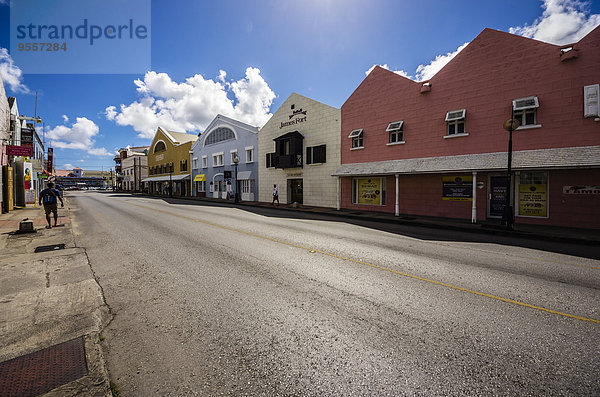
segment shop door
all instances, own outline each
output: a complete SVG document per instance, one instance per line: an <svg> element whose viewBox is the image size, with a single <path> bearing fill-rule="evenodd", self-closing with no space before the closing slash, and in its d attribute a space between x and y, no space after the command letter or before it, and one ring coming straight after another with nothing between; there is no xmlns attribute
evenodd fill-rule
<svg viewBox="0 0 600 397"><path fill-rule="evenodd" d="M488 209L488 218L501 218L503 217L506 200L507 190L507 176L490 176L489 190Z"/></svg>
<svg viewBox="0 0 600 397"><path fill-rule="evenodd" d="M288 179L288 204L296 202L302 205L303 201L303 179Z"/></svg>

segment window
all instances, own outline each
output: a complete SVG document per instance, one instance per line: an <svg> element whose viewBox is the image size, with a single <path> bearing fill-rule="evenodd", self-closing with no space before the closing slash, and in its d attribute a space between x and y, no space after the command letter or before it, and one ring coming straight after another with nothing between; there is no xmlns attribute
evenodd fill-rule
<svg viewBox="0 0 600 397"><path fill-rule="evenodd" d="M209 132L205 139L204 146L214 144L228 140L235 139L235 135L233 131L229 128L225 127L219 127Z"/></svg>
<svg viewBox="0 0 600 397"><path fill-rule="evenodd" d="M274 158L276 155L276 153L267 153L266 156L266 168L272 168L275 166L274 163Z"/></svg>
<svg viewBox="0 0 600 397"><path fill-rule="evenodd" d="M208 167L207 162L207 156L205 155L203 156L202 157L202 168L206 168Z"/></svg>
<svg viewBox="0 0 600 397"><path fill-rule="evenodd" d="M250 163L254 162L254 157L253 155L254 151L254 147L252 146L245 148L246 162L246 163Z"/></svg>
<svg viewBox="0 0 600 397"><path fill-rule="evenodd" d="M234 158L237 157L237 150L231 150L230 153L230 164L234 165Z"/></svg>
<svg viewBox="0 0 600 397"><path fill-rule="evenodd" d="M377 205L386 205L386 179L377 177L365 177L363 178L354 178L352 185L352 204Z"/></svg>
<svg viewBox="0 0 600 397"><path fill-rule="evenodd" d="M326 163L326 145L319 145L321 146L307 147L306 150L306 164Z"/></svg>
<svg viewBox="0 0 600 397"><path fill-rule="evenodd" d="M180 163L180 172L186 172L187 170L187 160L181 160Z"/></svg>
<svg viewBox="0 0 600 397"><path fill-rule="evenodd" d="M304 136L297 131L292 131L294 132L287 133L274 139L275 143L275 155L271 157L271 165L277 168L288 168L303 167L303 142Z"/></svg>
<svg viewBox="0 0 600 397"><path fill-rule="evenodd" d="M198 158L193 158L193 169L198 169Z"/></svg>
<svg viewBox="0 0 600 397"><path fill-rule="evenodd" d="M403 136L403 121L401 120L399 121L389 123L388 128L387 126L386 130L389 134L389 143L399 143L404 141Z"/></svg>
<svg viewBox="0 0 600 397"><path fill-rule="evenodd" d="M242 193L254 193L254 180L241 180L241 189Z"/></svg>
<svg viewBox="0 0 600 397"><path fill-rule="evenodd" d="M521 127L536 126L537 124L537 109L539 106L539 102L537 96L532 96L530 97L522 98L513 100L513 106L514 118L520 122Z"/></svg>
<svg viewBox="0 0 600 397"><path fill-rule="evenodd" d="M156 153L164 151L166 151L166 146L164 142L163 141L159 141L155 144L153 152Z"/></svg>
<svg viewBox="0 0 600 397"><path fill-rule="evenodd" d="M466 109L458 109L460 110L455 110L447 112L445 120L447 123L447 136L463 135L466 134L465 129L465 123Z"/></svg>
<svg viewBox="0 0 600 397"><path fill-rule="evenodd" d="M600 115L599 95L600 91L600 86L599 84L584 86L584 117L599 117Z"/></svg>
<svg viewBox="0 0 600 397"><path fill-rule="evenodd" d="M221 152L222 153L213 154L213 167L217 167L225 165L224 164L223 153Z"/></svg>
<svg viewBox="0 0 600 397"><path fill-rule="evenodd" d="M197 181L196 184L197 192L205 192L206 185L206 181Z"/></svg>
<svg viewBox="0 0 600 397"><path fill-rule="evenodd" d="M351 132L348 137L352 139L352 148L362 148L363 146L363 129L356 129L352 131Z"/></svg>

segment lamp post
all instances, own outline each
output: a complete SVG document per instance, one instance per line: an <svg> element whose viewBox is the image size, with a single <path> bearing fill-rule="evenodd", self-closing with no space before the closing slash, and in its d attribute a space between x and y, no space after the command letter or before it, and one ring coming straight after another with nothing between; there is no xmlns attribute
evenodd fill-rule
<svg viewBox="0 0 600 397"><path fill-rule="evenodd" d="M239 203L238 189L237 182L237 169L239 161L239 158L236 152L233 154L234 172L234 179L235 183L234 188L234 201L236 204Z"/></svg>
<svg viewBox="0 0 600 397"><path fill-rule="evenodd" d="M514 213L511 203L511 199L512 169L512 134L520 125L519 120L514 118L514 107L512 107L511 119L506 120L503 124L503 128L509 132L508 153L507 178L507 187L504 212L502 220L502 224L505 224L507 230L513 230L514 218L513 219Z"/></svg>
<svg viewBox="0 0 600 397"><path fill-rule="evenodd" d="M172 191L173 191L172 186L172 170L170 164L169 167L169 195L172 199L173 196Z"/></svg>

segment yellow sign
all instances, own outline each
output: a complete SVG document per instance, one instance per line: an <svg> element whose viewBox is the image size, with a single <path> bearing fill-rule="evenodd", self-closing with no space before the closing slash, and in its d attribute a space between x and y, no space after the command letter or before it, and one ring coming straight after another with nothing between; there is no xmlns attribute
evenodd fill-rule
<svg viewBox="0 0 600 397"><path fill-rule="evenodd" d="M471 176L444 176L442 179L442 199L450 201L472 201L473 177Z"/></svg>
<svg viewBox="0 0 600 397"><path fill-rule="evenodd" d="M519 184L519 215L523 216L540 217L547 217L547 184L539 184L535 185L531 184Z"/></svg>
<svg viewBox="0 0 600 397"><path fill-rule="evenodd" d="M199 174L195 176L194 181L194 182L205 181L206 181L206 179L205 174Z"/></svg>
<svg viewBox="0 0 600 397"><path fill-rule="evenodd" d="M382 205L381 186L381 178L356 178L358 198L358 204Z"/></svg>

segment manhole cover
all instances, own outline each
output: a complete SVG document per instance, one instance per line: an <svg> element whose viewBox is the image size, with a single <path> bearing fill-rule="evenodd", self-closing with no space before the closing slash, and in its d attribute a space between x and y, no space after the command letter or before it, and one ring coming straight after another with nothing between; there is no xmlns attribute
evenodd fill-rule
<svg viewBox="0 0 600 397"><path fill-rule="evenodd" d="M70 341L41 350L33 353L0 363L0 395L5 396L36 396L47 392L57 387L82 377L88 373L85 355L85 351L83 338L79 337Z"/></svg>
<svg viewBox="0 0 600 397"><path fill-rule="evenodd" d="M35 248L35 253L51 251L63 249L65 249L65 244L55 244L53 245L39 246Z"/></svg>

